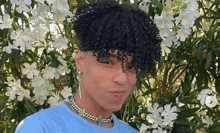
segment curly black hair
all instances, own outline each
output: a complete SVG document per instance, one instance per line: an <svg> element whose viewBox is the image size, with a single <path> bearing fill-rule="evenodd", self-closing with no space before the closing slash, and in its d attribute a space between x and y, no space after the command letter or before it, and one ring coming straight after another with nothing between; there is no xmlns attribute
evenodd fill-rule
<svg viewBox="0 0 220 133"><path fill-rule="evenodd" d="M78 6L75 17L73 21L73 29L77 36L79 49L83 51L92 51L97 58L97 60L103 57L109 58L110 53L118 49L117 56L118 60L122 61L122 65L125 59L126 61L128 55L133 57L132 64L135 70L148 72L149 73L154 72L155 68L155 63L160 59L161 53L161 49L160 44L162 40L160 36L159 37L159 32L156 26L150 18L142 10L136 9L124 4L119 4L118 2L111 0L106 1L97 2Z"/></svg>

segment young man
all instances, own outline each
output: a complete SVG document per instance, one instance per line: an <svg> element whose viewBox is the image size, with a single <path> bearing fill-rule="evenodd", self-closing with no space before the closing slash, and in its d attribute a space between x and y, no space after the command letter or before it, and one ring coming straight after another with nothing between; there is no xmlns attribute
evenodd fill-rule
<svg viewBox="0 0 220 133"><path fill-rule="evenodd" d="M78 46L79 48L76 52L75 62L79 73L80 80L79 91L67 102L36 113L25 119L19 124L16 130L16 133L57 133L119 133L123 132L128 133L136 133L136 130L116 117L112 112L119 110L125 101L131 91L137 80L137 76L140 71L151 72L155 70L155 62L159 60L161 54L160 47L161 38L159 36L158 30L153 22L144 12L130 7L126 5L122 5L114 1L103 1L79 6L73 23L74 25L73 29L76 33L78 40Z"/></svg>

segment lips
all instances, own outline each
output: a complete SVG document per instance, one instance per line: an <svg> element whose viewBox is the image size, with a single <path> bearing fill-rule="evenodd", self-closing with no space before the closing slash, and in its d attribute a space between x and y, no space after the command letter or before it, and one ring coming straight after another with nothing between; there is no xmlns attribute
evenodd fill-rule
<svg viewBox="0 0 220 133"><path fill-rule="evenodd" d="M125 91L110 91L111 94L114 98L119 99L123 98L124 94L125 96Z"/></svg>

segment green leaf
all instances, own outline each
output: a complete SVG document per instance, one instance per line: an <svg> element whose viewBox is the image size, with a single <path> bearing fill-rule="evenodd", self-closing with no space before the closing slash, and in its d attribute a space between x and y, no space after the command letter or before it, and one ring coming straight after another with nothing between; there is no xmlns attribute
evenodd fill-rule
<svg viewBox="0 0 220 133"><path fill-rule="evenodd" d="M142 113L148 114L147 108L143 108L139 111Z"/></svg>
<svg viewBox="0 0 220 133"><path fill-rule="evenodd" d="M3 112L1 113L0 111L0 116L4 116L5 114L5 112Z"/></svg>
<svg viewBox="0 0 220 133"><path fill-rule="evenodd" d="M150 94L151 94L159 89L149 89L142 95L144 96Z"/></svg>
<svg viewBox="0 0 220 133"><path fill-rule="evenodd" d="M2 5L6 3L6 0L1 0L0 3L0 5Z"/></svg>
<svg viewBox="0 0 220 133"><path fill-rule="evenodd" d="M210 66L212 59L212 51L210 51L207 56L206 58L205 69L208 69Z"/></svg>
<svg viewBox="0 0 220 133"><path fill-rule="evenodd" d="M10 126L9 132L7 133L14 133L15 131L16 126L15 123L12 123Z"/></svg>
<svg viewBox="0 0 220 133"><path fill-rule="evenodd" d="M36 108L35 110L34 105L30 100L25 100L25 102L26 108L29 114L31 114L35 112L36 112Z"/></svg>
<svg viewBox="0 0 220 133"><path fill-rule="evenodd" d="M196 50L195 57L198 59L200 59L201 54L203 50L203 46L204 42L203 41L199 42L199 43Z"/></svg>
<svg viewBox="0 0 220 133"><path fill-rule="evenodd" d="M184 69L185 64L180 64L182 65L179 65L174 68L173 69L169 74L168 80L170 85L173 81L175 77L176 79L177 77L177 76L180 72L182 69L183 67ZM179 76L181 76L180 74Z"/></svg>
<svg viewBox="0 0 220 133"><path fill-rule="evenodd" d="M197 111L201 108L192 108L194 109L190 109L183 111L179 112L178 114L178 118L187 118L191 116Z"/></svg>
<svg viewBox="0 0 220 133"><path fill-rule="evenodd" d="M133 2L132 6L137 9L139 8L139 1L138 0L134 0L134 4Z"/></svg>
<svg viewBox="0 0 220 133"><path fill-rule="evenodd" d="M163 4L157 0L151 0L151 3L158 7L159 9L163 9Z"/></svg>

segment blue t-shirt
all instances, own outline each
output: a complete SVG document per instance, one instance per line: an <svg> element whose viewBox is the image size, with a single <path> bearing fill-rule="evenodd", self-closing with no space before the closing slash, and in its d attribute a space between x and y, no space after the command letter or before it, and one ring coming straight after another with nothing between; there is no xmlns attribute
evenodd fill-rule
<svg viewBox="0 0 220 133"><path fill-rule="evenodd" d="M20 122L16 129L15 133L137 133L139 132L126 123L120 120L113 114L114 126L110 128L108 128L100 127L93 123L89 122L74 112L64 103L62 103L62 104L48 108L49 109L42 110L26 118Z"/></svg>

